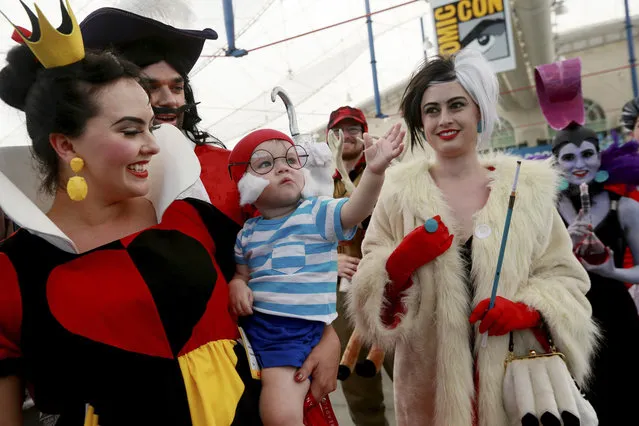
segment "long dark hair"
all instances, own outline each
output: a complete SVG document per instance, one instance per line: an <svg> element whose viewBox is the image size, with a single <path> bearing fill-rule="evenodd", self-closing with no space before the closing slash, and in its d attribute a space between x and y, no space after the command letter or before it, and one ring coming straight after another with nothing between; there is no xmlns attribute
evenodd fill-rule
<svg viewBox="0 0 639 426"><path fill-rule="evenodd" d="M111 52L87 52L84 59L71 65L49 69L42 67L27 46L21 45L11 49L7 55L7 64L0 72L0 98L7 104L25 112L27 130L32 142L32 151L43 176L42 189L50 193L54 193L59 181L59 160L57 154L49 142L49 134L58 133L71 137L79 137L84 131L88 120L100 113L95 97L107 86L120 79L127 78L139 80L139 67L118 57Z"/></svg>
<svg viewBox="0 0 639 426"><path fill-rule="evenodd" d="M198 113L193 91L189 81L188 76L182 75L184 82L184 91L186 104L193 105L193 106L184 112L182 126L188 138L198 145L211 144L215 144L225 148L227 147L216 137L205 131L199 129L197 124L201 122L202 120Z"/></svg>

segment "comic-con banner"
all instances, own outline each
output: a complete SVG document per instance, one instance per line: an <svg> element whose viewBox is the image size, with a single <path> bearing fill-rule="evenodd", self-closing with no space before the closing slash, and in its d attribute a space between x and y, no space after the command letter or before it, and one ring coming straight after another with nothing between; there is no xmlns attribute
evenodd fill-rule
<svg viewBox="0 0 639 426"><path fill-rule="evenodd" d="M515 47L513 41L511 18L508 0L430 0L433 12L438 50L440 54L451 54L467 47L480 51L491 62L496 72L508 71L516 68L515 53Z"/></svg>

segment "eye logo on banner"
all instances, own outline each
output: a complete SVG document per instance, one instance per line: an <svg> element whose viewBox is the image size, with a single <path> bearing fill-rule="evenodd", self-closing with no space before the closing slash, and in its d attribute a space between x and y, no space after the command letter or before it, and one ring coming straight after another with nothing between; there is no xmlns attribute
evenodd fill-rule
<svg viewBox="0 0 639 426"><path fill-rule="evenodd" d="M467 47L481 52L492 64L496 72L510 71L516 67L511 20L508 0L431 0L433 12L438 50L439 54L451 54Z"/></svg>

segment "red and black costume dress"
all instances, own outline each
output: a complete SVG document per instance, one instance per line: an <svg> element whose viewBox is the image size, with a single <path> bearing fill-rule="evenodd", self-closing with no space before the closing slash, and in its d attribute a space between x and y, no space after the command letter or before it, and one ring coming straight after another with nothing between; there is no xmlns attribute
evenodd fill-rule
<svg viewBox="0 0 639 426"><path fill-rule="evenodd" d="M24 380L39 410L61 415L58 426L82 424L86 403L94 407L101 426L143 425L200 426L260 425L258 404L260 384L251 377L244 348L238 342L239 335L235 320L228 311L228 282L234 273L233 246L240 226L219 208L199 200L189 199L168 202L157 225L83 253L63 249L44 234L23 228L0 244L0 377L19 376Z"/></svg>

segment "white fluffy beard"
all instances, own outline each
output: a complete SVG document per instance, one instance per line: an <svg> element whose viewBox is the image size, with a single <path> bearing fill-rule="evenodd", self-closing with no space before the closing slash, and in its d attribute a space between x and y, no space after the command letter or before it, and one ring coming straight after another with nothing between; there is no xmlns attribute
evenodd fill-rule
<svg viewBox="0 0 639 426"><path fill-rule="evenodd" d="M254 175L250 173L245 173L238 183L238 188L240 195L240 205L242 206L252 204L257 200L264 190L269 184L268 180Z"/></svg>

